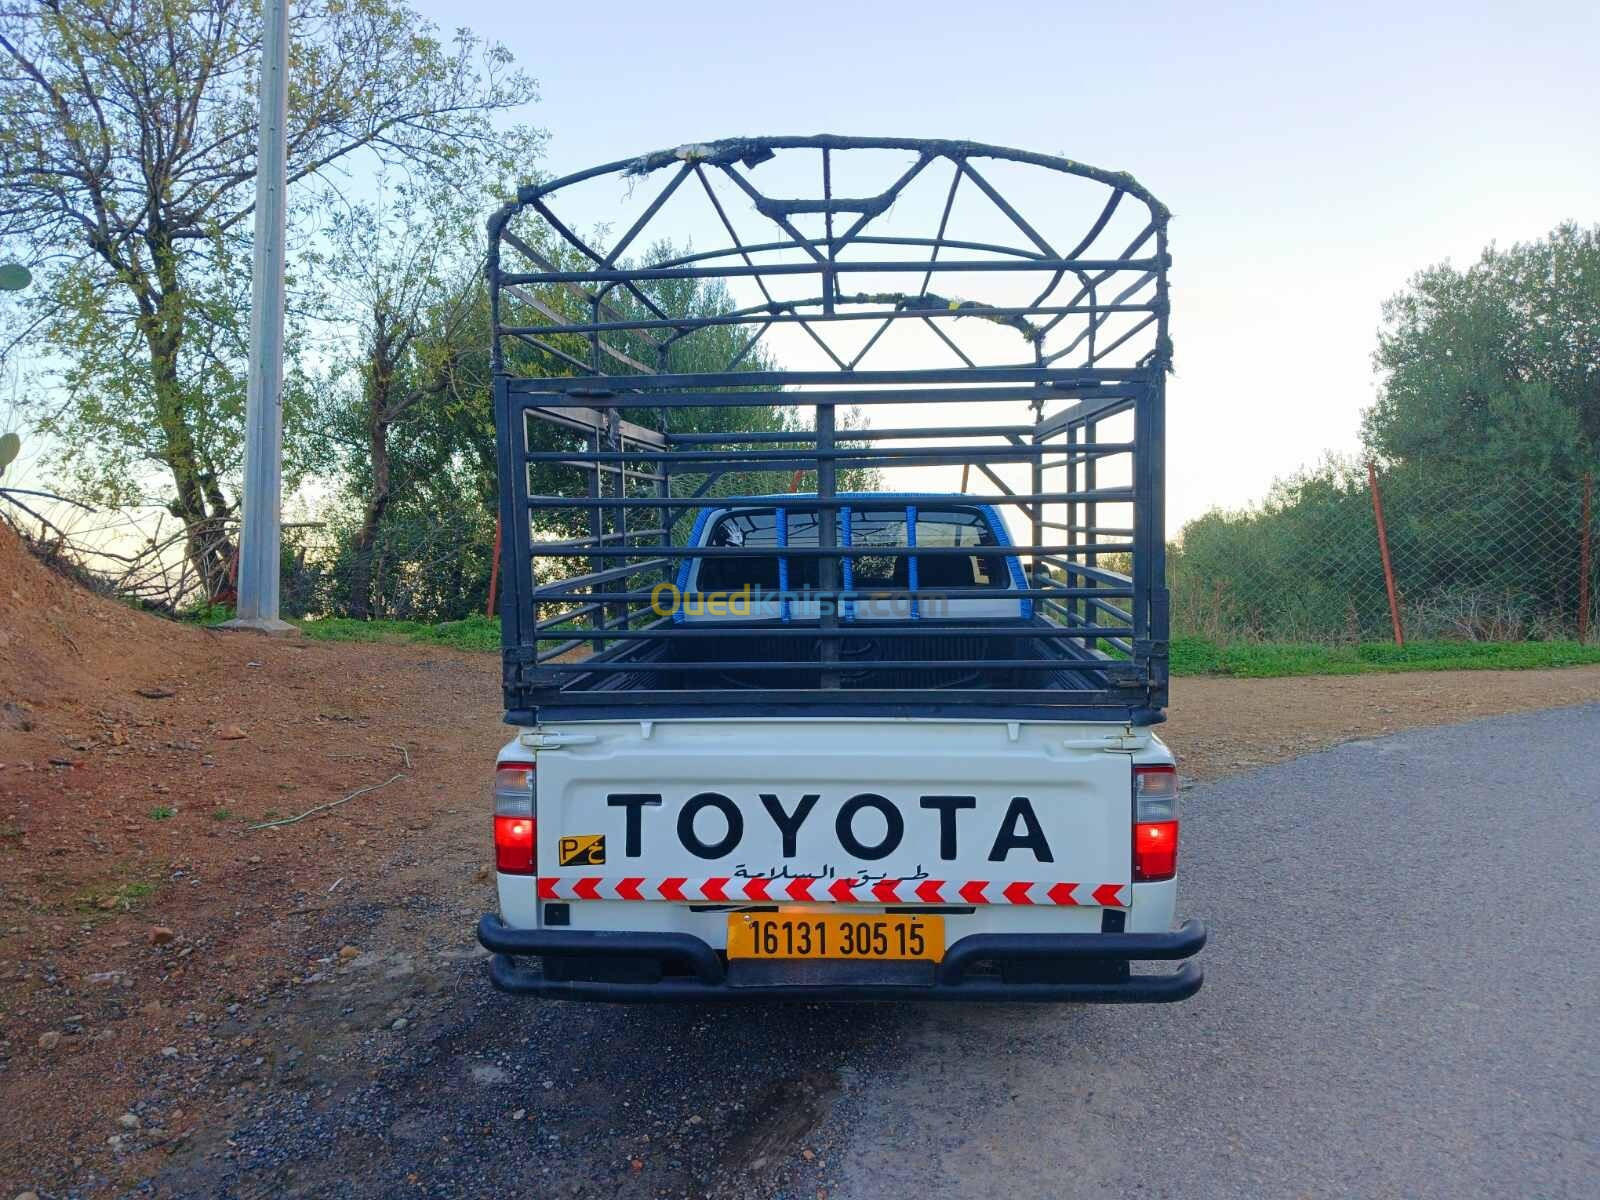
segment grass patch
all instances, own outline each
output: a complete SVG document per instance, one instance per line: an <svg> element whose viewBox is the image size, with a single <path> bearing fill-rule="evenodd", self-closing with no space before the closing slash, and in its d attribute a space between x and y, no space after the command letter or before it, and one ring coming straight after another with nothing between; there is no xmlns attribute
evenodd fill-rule
<svg viewBox="0 0 1600 1200"><path fill-rule="evenodd" d="M176 809L169 806L158 806L151 809L148 815L151 820L156 821L164 821L170 819L176 815Z"/></svg>
<svg viewBox="0 0 1600 1200"><path fill-rule="evenodd" d="M220 624L232 619L235 615L234 606L223 603L203 603L178 613L180 619L206 625Z"/></svg>
<svg viewBox="0 0 1600 1200"><path fill-rule="evenodd" d="M212 819L219 822L225 822L233 818L233 814L231 810L225 807L220 807L213 810L211 814Z"/></svg>
<svg viewBox="0 0 1600 1200"><path fill-rule="evenodd" d="M1417 641L1400 648L1385 641L1346 645L1280 642L1220 644L1202 637L1174 637L1170 644L1170 671L1175 676L1222 676L1254 678L1432 670L1552 668L1600 663L1600 645L1582 645L1574 641L1502 642ZM489 652L500 650L500 621L476 615L461 620L434 624L413 621L330 618L295 621L305 637L326 641L441 645L466 651Z"/></svg>
<svg viewBox="0 0 1600 1200"><path fill-rule="evenodd" d="M1204 638L1180 637L1170 643L1170 670L1176 676L1214 675L1249 678L1434 670L1551 668L1600 663L1600 647L1569 641L1490 643L1447 641L1417 641L1400 648L1384 641L1340 646L1306 643L1240 643L1223 646Z"/></svg>
<svg viewBox="0 0 1600 1200"><path fill-rule="evenodd" d="M155 893L157 886L153 881L133 881L125 883L108 893L97 893L79 897L76 903L81 910L88 913L103 913L117 911L131 912L138 907L138 903Z"/></svg>
<svg viewBox="0 0 1600 1200"><path fill-rule="evenodd" d="M303 635L314 640L375 643L415 643L441 645L469 651L498 651L500 647L500 620L474 615L460 620L435 623L390 619L362 620L336 617L318 618L289 618ZM197 607L182 614L183 619L207 625L220 624L235 615L231 606L218 604Z"/></svg>
<svg viewBox="0 0 1600 1200"><path fill-rule="evenodd" d="M461 620L432 624L414 621L384 620L363 621L345 618L327 618L294 622L304 635L315 640L332 641L420 643L446 646L466 651L499 651L501 644L500 620L475 615Z"/></svg>

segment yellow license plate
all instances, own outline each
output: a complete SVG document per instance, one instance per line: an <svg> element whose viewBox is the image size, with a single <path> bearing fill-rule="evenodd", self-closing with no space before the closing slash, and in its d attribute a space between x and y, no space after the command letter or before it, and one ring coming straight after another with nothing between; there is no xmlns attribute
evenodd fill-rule
<svg viewBox="0 0 1600 1200"><path fill-rule="evenodd" d="M943 916L863 914L859 915L806 912L759 912L730 914L726 952L730 958L801 959L941 960L945 949Z"/></svg>

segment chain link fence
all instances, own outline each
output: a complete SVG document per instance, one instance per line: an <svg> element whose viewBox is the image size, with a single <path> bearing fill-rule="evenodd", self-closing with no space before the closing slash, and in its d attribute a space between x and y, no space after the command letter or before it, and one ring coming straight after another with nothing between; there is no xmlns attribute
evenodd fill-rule
<svg viewBox="0 0 1600 1200"><path fill-rule="evenodd" d="M1242 512L1208 514L1187 524L1168 555L1173 634L1201 636L1218 642L1285 641L1340 643L1394 639L1423 640L1513 641L1588 638L1600 620L1600 576L1593 481L1541 475L1347 467L1323 470L1282 485L1261 506ZM450 621L487 611L496 556L495 518L476 502L385 521L367 546L348 527L322 522L288 522L284 528L282 611L290 617L359 615L422 622ZM99 511L37 492L0 488L0 514L47 560L97 590L167 613L200 612L231 601L232 578L207 579L195 569L184 524L159 504ZM231 562L238 531L230 518L195 533ZM773 479L769 490L786 491L794 481ZM707 486L708 501L724 488Z"/></svg>
<svg viewBox="0 0 1600 1200"><path fill-rule="evenodd" d="M1324 470L1282 485L1260 507L1240 513L1212 513L1187 524L1169 558L1173 632L1226 641L1352 642L1379 639L1506 641L1586 638L1596 621L1599 585L1594 552L1593 481L1528 474L1343 467Z"/></svg>

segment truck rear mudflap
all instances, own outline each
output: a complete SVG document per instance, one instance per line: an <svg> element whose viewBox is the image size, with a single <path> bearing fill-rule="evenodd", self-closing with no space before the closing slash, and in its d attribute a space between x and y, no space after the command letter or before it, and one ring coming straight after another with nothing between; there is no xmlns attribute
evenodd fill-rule
<svg viewBox="0 0 1600 1200"><path fill-rule="evenodd" d="M490 977L494 986L509 993L559 999L613 1001L694 1001L724 999L1041 1001L1099 1003L1155 1003L1185 1000L1199 991L1204 978L1198 963L1187 961L1172 973L1134 974L1132 962L1187 960L1204 946L1207 932L1198 921L1188 920L1176 931L1161 933L977 933L955 940L939 958L892 961L730 959L697 936L678 932L511 928L493 914L481 918L477 939L491 952ZM522 955L542 958L542 971L516 961Z"/></svg>

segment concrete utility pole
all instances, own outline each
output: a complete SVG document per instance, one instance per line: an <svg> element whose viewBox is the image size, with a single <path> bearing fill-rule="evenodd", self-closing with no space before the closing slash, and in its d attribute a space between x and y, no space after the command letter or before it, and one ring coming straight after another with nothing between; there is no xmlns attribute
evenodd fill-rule
<svg viewBox="0 0 1600 1200"><path fill-rule="evenodd" d="M286 150L288 30L287 0L264 0L252 303L247 392L245 470L236 616L227 626L275 632L294 628L279 618L281 516L283 335L286 216Z"/></svg>

